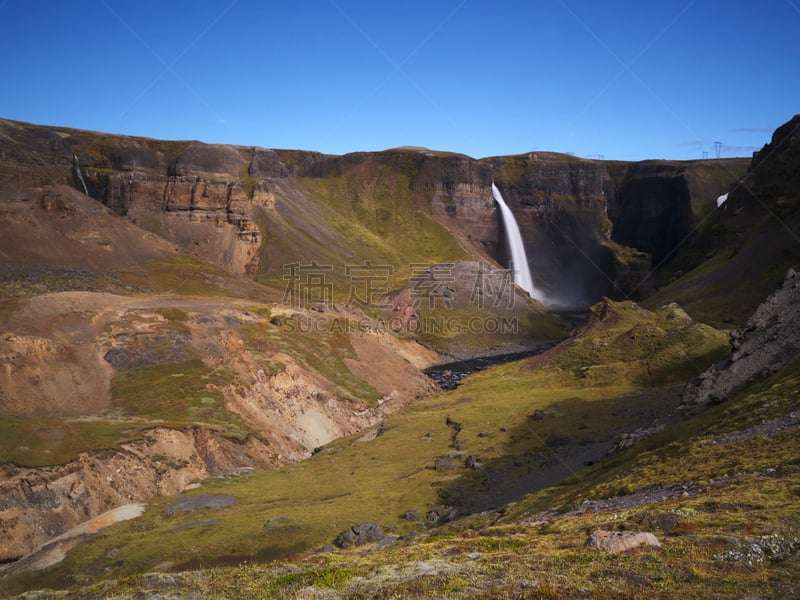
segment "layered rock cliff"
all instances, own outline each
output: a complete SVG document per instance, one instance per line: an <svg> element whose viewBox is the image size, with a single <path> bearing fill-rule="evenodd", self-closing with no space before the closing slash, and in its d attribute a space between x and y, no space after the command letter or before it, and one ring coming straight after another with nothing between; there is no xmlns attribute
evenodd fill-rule
<svg viewBox="0 0 800 600"><path fill-rule="evenodd" d="M451 258L452 250L442 251L442 238L448 236L467 253L455 258L491 258L507 265L506 244L491 193L491 180L496 181L520 222L536 284L558 303L585 305L603 295L642 298L652 290L650 263L667 263L718 194L740 174L740 163L726 163L726 170L708 175L711 161L691 163L608 163L543 152L478 160L466 156L415 149L331 156L318 153L136 138L2 121L0 127L0 177L7 189L68 182L82 191L73 163L79 165L89 195L140 226L170 240L180 248L234 271L265 281L280 282L282 264L314 255L318 261L341 265L360 259L378 260L396 265L423 240L435 238L428 253L433 261ZM352 236L361 226L385 239L393 248L366 248ZM431 231L430 218L446 229Z"/></svg>
<svg viewBox="0 0 800 600"><path fill-rule="evenodd" d="M253 436L243 441L230 439L201 428L185 430L154 428L146 432L145 440L124 444L120 449L81 453L79 458L65 465L40 468L22 468L8 463L0 464L0 561L7 562L28 553L39 545L73 527L114 507L159 495L178 494L194 481L235 473L240 469L269 468L280 464L269 445Z"/></svg>

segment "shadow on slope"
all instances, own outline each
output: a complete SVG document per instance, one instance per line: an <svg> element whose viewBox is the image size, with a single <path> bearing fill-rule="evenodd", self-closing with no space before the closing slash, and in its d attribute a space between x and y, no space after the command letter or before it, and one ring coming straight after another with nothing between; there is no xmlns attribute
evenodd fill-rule
<svg viewBox="0 0 800 600"><path fill-rule="evenodd" d="M680 419L675 409L681 404L681 385L726 353L727 334L695 322L674 304L651 313L633 304L606 301L594 307L589 320L580 333L542 355L493 369L468 379L457 393L463 396L493 397L498 407L515 405L520 412L510 415L486 414L481 425L462 426L447 459L460 462L461 476L441 489L442 501L468 513L494 509L553 484Z"/></svg>
<svg viewBox="0 0 800 600"><path fill-rule="evenodd" d="M763 300L781 281L787 270L800 264L800 169L800 114L776 130L770 143L754 156L747 174L730 188L725 202L710 213L693 239L688 240L688 252L704 252L704 261L690 271L675 273L676 278L645 301L648 307L675 300L695 317L708 323L726 326L742 324Z"/></svg>

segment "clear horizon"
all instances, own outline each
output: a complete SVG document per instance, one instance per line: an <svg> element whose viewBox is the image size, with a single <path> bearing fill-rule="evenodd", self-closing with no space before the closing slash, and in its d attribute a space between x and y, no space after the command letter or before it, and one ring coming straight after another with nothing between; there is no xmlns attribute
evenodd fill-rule
<svg viewBox="0 0 800 600"><path fill-rule="evenodd" d="M111 0L88 0L81 3L0 1L0 49L7 58L0 69L5 89L0 101L0 117L33 123L163 139L197 139L205 142L307 150L333 154L416 146L479 158L549 150L591 159L620 160L716 158L715 142L721 142L720 157L749 156L769 141L773 131L800 111L800 78L795 77L800 59L800 2L772 0L757 7L745 1L621 2L597 3L580 0L487 3L465 0L395 3L318 0L293 5L235 0L218 3L127 3Z"/></svg>

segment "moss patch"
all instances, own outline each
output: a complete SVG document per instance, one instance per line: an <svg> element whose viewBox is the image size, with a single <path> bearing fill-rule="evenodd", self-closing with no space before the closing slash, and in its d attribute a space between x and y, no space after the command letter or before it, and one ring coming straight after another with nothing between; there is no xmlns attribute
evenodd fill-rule
<svg viewBox="0 0 800 600"><path fill-rule="evenodd" d="M89 449L100 449L116 447L121 443L139 439L143 426L142 422L116 420L103 418L79 420L56 418L42 418L40 419L3 419L0 423L0 456L3 462L10 462L22 466L44 466L65 464L77 458L80 453Z"/></svg>
<svg viewBox="0 0 800 600"><path fill-rule="evenodd" d="M120 271L117 275L122 280L138 289L156 293L167 293L202 297L224 295L230 295L223 284L230 276L220 268L207 264L187 255L177 255L168 259L147 261L141 264L137 270L131 271Z"/></svg>
<svg viewBox="0 0 800 600"><path fill-rule="evenodd" d="M111 408L125 415L172 424L190 424L197 423L216 426L227 432L243 433L237 417L224 409L224 397L219 390L233 379L233 373L221 368L210 371L199 358L177 363L164 363L132 370L120 371L115 374L111 386Z"/></svg>
<svg viewBox="0 0 800 600"><path fill-rule="evenodd" d="M342 398L370 403L374 403L380 395L370 384L355 376L345 363L343 359L358 359L350 341L349 333L355 326L343 318L327 317L321 315L305 318L292 317L284 320L278 325L263 321L246 323L242 329L247 347L263 355L261 362L272 371L277 372L284 369L282 362L267 358L270 353L284 352L307 364L334 385L336 394Z"/></svg>

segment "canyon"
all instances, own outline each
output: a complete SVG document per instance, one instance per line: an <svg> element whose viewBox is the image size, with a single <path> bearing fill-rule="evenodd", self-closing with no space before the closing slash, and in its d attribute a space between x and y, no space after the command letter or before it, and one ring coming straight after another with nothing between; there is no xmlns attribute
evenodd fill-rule
<svg viewBox="0 0 800 600"><path fill-rule="evenodd" d="M79 164L90 196L132 223L172 241L178 248L264 283L280 281L282 260L311 252L336 264L352 254L353 241L339 223L331 223L330 210L404 247L400 237L415 233L425 225L413 219L432 219L447 230L432 235L456 236L469 252L508 264L507 249L490 189L493 178L520 222L531 267L544 291L568 304L585 306L603 295L644 297L655 287L651 267L667 262L672 252L714 208L713 201L746 173L749 159L731 159L684 162L652 161L629 163L590 160L545 152L481 159L417 149L401 149L333 156L310 152L162 141L3 122L0 179L4 188L23 189L58 183L81 189L75 166ZM305 230L328 246L297 236ZM398 258L385 250L377 254L392 263ZM263 239L264 235L282 238L280 245Z"/></svg>
<svg viewBox="0 0 800 600"><path fill-rule="evenodd" d="M585 312L606 328L617 318L597 316L610 302L635 300L651 311L677 301L686 312L634 313L658 322L639 324L608 344L612 350L684 333L703 330L697 365L718 354L720 335L693 322L724 328L741 326L798 261L800 117L793 118L754 157L696 161L598 161L546 152L478 159L414 147L332 156L315 152L149 139L0 120L0 435L0 561L12 562L75 526L119 505L182 492L209 478L236 478L252 469L279 469L323 452L326 444L351 436L368 441L384 434L388 416L441 393L422 371L436 363L581 341L587 327L573 331L564 319L518 289L506 291L507 239L491 189L495 183L518 220L535 286L561 310ZM585 382L611 372L598 360L562 368ZM648 361L647 377L675 383L673 375L653 372ZM716 198L728 192L728 202L717 208ZM680 373L699 374L681 362Z"/></svg>

